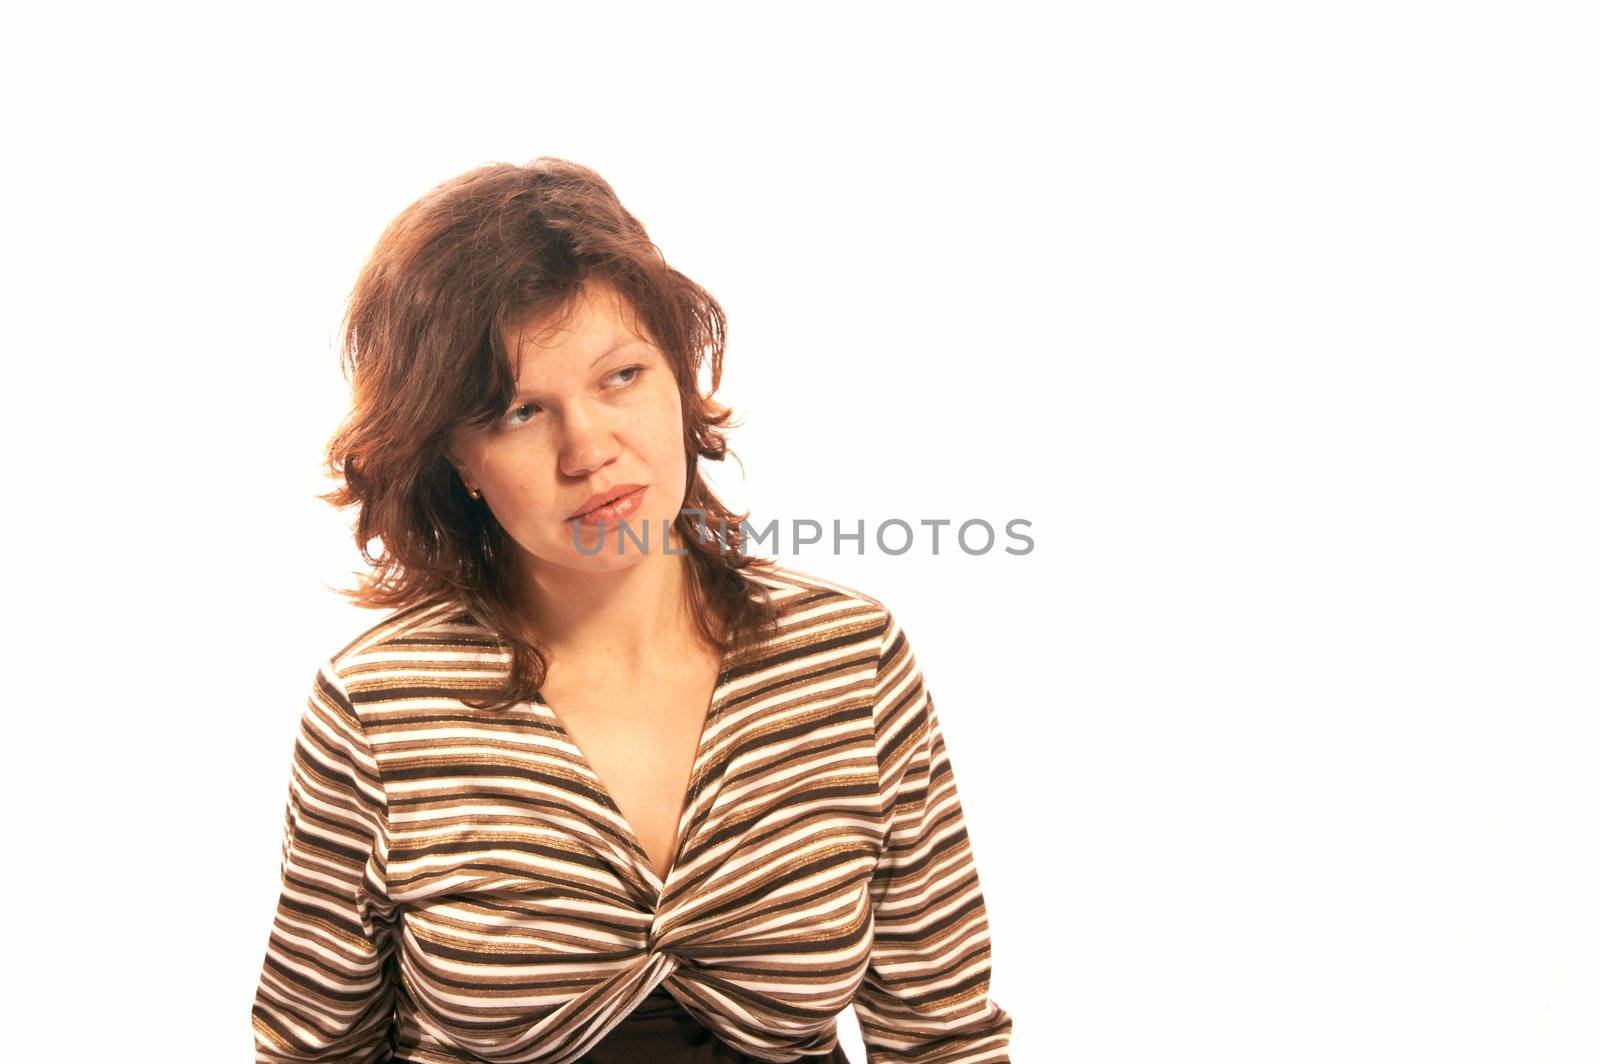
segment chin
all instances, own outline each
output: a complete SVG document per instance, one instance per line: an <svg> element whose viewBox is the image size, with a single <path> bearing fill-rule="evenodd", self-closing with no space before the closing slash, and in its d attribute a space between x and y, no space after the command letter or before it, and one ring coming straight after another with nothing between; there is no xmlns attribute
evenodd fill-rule
<svg viewBox="0 0 1600 1064"><path fill-rule="evenodd" d="M648 557L664 553L663 531L670 526L670 519L661 514L652 514L647 517L635 515L627 520L630 536L624 540L621 527L607 526L602 545L598 529L582 531L577 541L585 550L580 551L574 541L570 528L564 528L564 537L559 544L559 553L572 565L590 570L619 568L638 563ZM638 541L646 536L648 527L648 554L639 546Z"/></svg>

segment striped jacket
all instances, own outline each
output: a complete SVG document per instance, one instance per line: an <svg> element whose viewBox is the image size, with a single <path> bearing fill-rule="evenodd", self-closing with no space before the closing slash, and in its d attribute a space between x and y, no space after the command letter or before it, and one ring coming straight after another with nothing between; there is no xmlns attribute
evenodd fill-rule
<svg viewBox="0 0 1600 1064"><path fill-rule="evenodd" d="M542 699L497 712L465 707L504 679L511 655L457 603L438 601L392 612L318 667L294 745L282 842L281 889L252 1010L256 1062L576 1062L662 981L687 1011L733 1048L760 1060L787 1061L833 1048L839 1011L854 1007L871 1062L1008 1062L1012 1017L989 996L990 948L986 910L952 770L933 703L903 629L878 599L782 566L742 573L782 609L778 634L726 657L706 718L683 809L678 856L663 882L598 777Z"/></svg>

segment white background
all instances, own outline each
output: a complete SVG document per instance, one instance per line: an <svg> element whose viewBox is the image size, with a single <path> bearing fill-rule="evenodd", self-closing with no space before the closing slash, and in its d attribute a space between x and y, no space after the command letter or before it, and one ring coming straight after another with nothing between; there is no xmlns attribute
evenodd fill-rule
<svg viewBox="0 0 1600 1064"><path fill-rule="evenodd" d="M536 6L58 6L5 33L6 442L12 480L6 939L10 1059L249 1060L249 1008L269 932L293 731L318 662L374 620L332 593L359 564L344 516L318 501L320 452L347 398L334 347L342 301L384 223L435 183L481 163L560 155L599 169L674 264L715 293L731 320L723 397L744 420L717 485L756 517L1030 519L1032 554L932 552L787 555L786 563L870 592L896 609L936 693L991 913L994 997L1013 1015L1015 1060L1042 1062L1592 1062L1600 1058L1597 689L1597 43L1582 4L1342 3L833 6L664 5L580 17Z"/></svg>

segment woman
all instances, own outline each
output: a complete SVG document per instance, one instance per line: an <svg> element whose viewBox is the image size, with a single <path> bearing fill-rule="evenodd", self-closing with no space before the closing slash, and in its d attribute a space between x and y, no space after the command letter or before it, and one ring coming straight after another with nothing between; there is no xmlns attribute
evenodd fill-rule
<svg viewBox="0 0 1600 1064"><path fill-rule="evenodd" d="M256 1061L848 1061L835 1039L835 1015L854 1006L871 1061L1008 1061L1011 1017L990 998L987 914L935 710L904 632L878 599L743 553L742 527L697 474L698 459L723 459L728 411L700 393L699 372L709 356L712 394L720 381L725 319L712 297L669 265L598 174L544 157L527 166L488 165L443 184L404 211L386 230L352 293L344 339L354 410L328 448L337 504L358 506L357 543L375 570L349 595L388 614L319 667L294 747L282 856L282 889L253 1007Z"/></svg>

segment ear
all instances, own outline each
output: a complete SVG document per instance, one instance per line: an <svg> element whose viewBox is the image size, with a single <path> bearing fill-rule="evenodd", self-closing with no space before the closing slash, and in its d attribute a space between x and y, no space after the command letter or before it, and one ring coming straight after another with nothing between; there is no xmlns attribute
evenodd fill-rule
<svg viewBox="0 0 1600 1064"><path fill-rule="evenodd" d="M461 480L465 483L471 485L473 481L470 469L460 453L459 440L454 434L446 442L444 454L446 459L456 471Z"/></svg>

